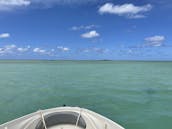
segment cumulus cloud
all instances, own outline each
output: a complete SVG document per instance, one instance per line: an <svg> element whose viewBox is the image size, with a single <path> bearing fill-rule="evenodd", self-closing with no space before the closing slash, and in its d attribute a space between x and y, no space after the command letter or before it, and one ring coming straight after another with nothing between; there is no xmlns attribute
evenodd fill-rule
<svg viewBox="0 0 172 129"><path fill-rule="evenodd" d="M87 32L81 35L82 38L92 38L99 37L101 35L99 33L94 30Z"/></svg>
<svg viewBox="0 0 172 129"><path fill-rule="evenodd" d="M58 46L57 49L61 51L68 52L66 51L70 51L70 49L66 47L60 46Z"/></svg>
<svg viewBox="0 0 172 129"><path fill-rule="evenodd" d="M57 56L55 54L55 49L52 49L48 50L39 48L35 48L34 47L33 52L38 54L41 55L53 56Z"/></svg>
<svg viewBox="0 0 172 129"><path fill-rule="evenodd" d="M157 47L162 46L165 40L165 37L163 36L158 35L154 36L145 38L145 43L146 41L145 46L152 46Z"/></svg>
<svg viewBox="0 0 172 129"><path fill-rule="evenodd" d="M1 35L0 33L0 38L9 38L10 36L10 34L8 33L2 33Z"/></svg>
<svg viewBox="0 0 172 129"><path fill-rule="evenodd" d="M131 3L129 3L121 5L115 5L112 3L107 3L103 5L99 8L98 12L101 14L106 14L106 13L110 14L114 14L120 16L124 16L128 18L141 18L145 17L144 13L150 11L152 9L152 5L150 4L145 5L141 6L137 6Z"/></svg>
<svg viewBox="0 0 172 129"><path fill-rule="evenodd" d="M46 54L48 52L44 49L39 48L35 48L34 47L33 52L41 54Z"/></svg>
<svg viewBox="0 0 172 129"><path fill-rule="evenodd" d="M7 11L11 10L15 8L26 6L30 5L31 3L31 1L29 0L0 0L0 11Z"/></svg>
<svg viewBox="0 0 172 129"><path fill-rule="evenodd" d="M98 26L96 25L92 25L94 24L85 26L84 25L78 26L74 26L70 29L74 31L81 30L88 30L96 28L98 28Z"/></svg>
<svg viewBox="0 0 172 129"><path fill-rule="evenodd" d="M21 47L17 48L17 51L22 52L26 52L32 47L28 46L26 47Z"/></svg>

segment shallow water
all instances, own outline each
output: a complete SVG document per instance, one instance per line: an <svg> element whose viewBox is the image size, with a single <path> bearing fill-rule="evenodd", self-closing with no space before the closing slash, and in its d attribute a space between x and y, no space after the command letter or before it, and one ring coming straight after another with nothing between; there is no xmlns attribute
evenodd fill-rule
<svg viewBox="0 0 172 129"><path fill-rule="evenodd" d="M127 129L172 129L172 62L151 62L103 61L0 61L0 124L26 114L37 111L39 109L51 108L61 106L64 104L72 106L78 106L90 109L103 115L115 121L123 126Z"/></svg>

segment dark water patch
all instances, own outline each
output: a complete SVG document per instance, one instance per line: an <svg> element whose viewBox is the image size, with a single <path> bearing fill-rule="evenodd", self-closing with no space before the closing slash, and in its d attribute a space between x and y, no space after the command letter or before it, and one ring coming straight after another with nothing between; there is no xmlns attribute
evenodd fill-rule
<svg viewBox="0 0 172 129"><path fill-rule="evenodd" d="M147 95L152 95L156 94L156 90L152 88L148 88L143 91L145 91Z"/></svg>

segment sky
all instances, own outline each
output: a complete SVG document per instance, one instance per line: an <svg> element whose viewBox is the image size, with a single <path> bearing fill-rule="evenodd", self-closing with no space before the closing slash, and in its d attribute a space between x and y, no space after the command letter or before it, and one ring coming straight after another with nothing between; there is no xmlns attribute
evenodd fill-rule
<svg viewBox="0 0 172 129"><path fill-rule="evenodd" d="M172 60L172 1L170 0L94 0L0 0L0 59L28 59L69 60Z"/></svg>

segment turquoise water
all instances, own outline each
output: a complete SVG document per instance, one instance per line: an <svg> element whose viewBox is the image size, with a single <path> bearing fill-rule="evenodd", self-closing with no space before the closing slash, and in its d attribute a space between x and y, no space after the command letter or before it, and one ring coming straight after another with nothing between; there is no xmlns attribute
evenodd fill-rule
<svg viewBox="0 0 172 129"><path fill-rule="evenodd" d="M61 106L64 104L72 106L78 106L90 109L103 115L115 121L123 126L127 129L172 129L172 62L138 62L116 61L0 61L0 123L8 121L26 114L37 111L39 109L51 108Z"/></svg>

